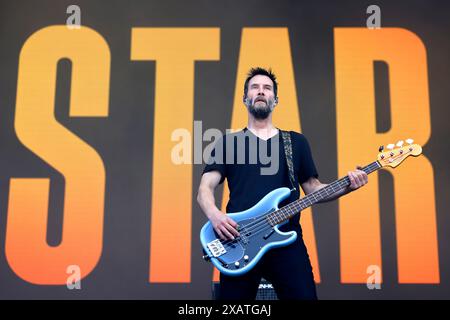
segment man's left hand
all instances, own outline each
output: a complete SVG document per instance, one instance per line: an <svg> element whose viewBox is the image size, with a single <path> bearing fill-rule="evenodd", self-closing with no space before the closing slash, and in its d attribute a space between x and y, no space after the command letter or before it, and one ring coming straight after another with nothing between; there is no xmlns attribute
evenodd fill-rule
<svg viewBox="0 0 450 320"><path fill-rule="evenodd" d="M348 171L348 176L350 180L351 184L347 188L351 191L358 189L364 185L368 183L368 175L363 171L361 166L357 166L355 171Z"/></svg>

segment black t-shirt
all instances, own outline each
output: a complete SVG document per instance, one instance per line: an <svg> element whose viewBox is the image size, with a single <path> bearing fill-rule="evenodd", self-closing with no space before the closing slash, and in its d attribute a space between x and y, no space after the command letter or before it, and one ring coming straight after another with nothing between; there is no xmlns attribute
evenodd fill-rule
<svg viewBox="0 0 450 320"><path fill-rule="evenodd" d="M284 187L291 188L283 141L280 130L276 135L267 140L260 139L246 128L244 130L222 136L211 151L211 156L202 173L217 171L221 174L220 184L227 178L229 190L229 201L226 207L226 213L239 212L248 209L256 204L267 194L277 188ZM300 133L290 131L292 147L295 182L295 191L278 206L281 207L299 198L300 194L299 182L303 183L311 177L318 177L309 144L305 136ZM298 225L300 215L298 214L290 219L291 223Z"/></svg>

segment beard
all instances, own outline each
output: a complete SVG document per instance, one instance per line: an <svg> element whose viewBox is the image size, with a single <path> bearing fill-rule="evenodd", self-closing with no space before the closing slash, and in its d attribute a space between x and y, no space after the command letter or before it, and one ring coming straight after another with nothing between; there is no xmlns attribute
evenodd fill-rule
<svg viewBox="0 0 450 320"><path fill-rule="evenodd" d="M267 118L270 115L274 108L275 104L273 99L267 99L265 103L259 101L252 103L251 101L246 103L246 105L249 111L255 118L259 120L263 120ZM258 106L255 105L258 104Z"/></svg>

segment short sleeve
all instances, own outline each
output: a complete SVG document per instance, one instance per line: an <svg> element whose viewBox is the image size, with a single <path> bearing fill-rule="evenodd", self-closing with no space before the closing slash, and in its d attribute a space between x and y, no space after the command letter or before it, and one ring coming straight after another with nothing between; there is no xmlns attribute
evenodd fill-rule
<svg viewBox="0 0 450 320"><path fill-rule="evenodd" d="M318 178L318 174L313 158L310 146L308 141L303 134L299 134L298 139L299 153L300 163L298 171L298 175L299 183L301 184L307 181L311 177Z"/></svg>
<svg viewBox="0 0 450 320"><path fill-rule="evenodd" d="M208 159L206 165L203 170L202 175L208 172L214 171L218 171L221 175L221 180L220 178L219 184L223 183L225 179L226 175L226 165L224 160L226 159L225 150L226 150L225 141L222 136L215 144L211 151Z"/></svg>

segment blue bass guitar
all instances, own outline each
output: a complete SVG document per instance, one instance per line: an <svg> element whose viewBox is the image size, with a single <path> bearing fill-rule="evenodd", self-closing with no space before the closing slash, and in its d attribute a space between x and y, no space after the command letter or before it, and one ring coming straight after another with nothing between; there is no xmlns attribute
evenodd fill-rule
<svg viewBox="0 0 450 320"><path fill-rule="evenodd" d="M289 188L281 188L273 190L250 209L235 213L228 213L228 216L237 222L240 235L233 240L222 240L216 233L211 223L207 222L200 231L200 239L204 253L204 259L213 263L221 273L231 276L236 276L244 274L254 267L265 253L271 249L288 245L296 240L298 234L294 231L286 232L279 231L279 227L298 212L346 188L351 183L347 176L329 184L325 187L316 191L281 208L278 208L279 203L288 198L291 192ZM407 139L408 145L402 148L403 140L397 143L398 148L394 149L393 143L386 146L389 151L378 153L378 160L361 169L369 174L380 168L388 166L395 168L409 155L416 156L421 155L422 149L418 144L412 144L412 139ZM379 151L383 151L382 146Z"/></svg>

